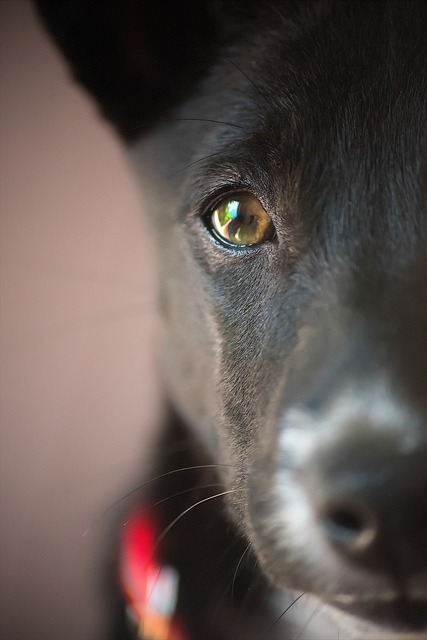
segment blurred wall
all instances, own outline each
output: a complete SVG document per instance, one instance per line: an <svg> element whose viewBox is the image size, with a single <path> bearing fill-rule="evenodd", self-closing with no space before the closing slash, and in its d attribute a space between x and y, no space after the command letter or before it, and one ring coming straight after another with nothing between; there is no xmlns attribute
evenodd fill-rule
<svg viewBox="0 0 427 640"><path fill-rule="evenodd" d="M152 259L137 196L116 138L98 118L92 103L68 80L66 70L38 23L30 3L23 0L1 0L1 14L1 410L1 637L5 640L93 640L103 636L104 606L98 587L99 571L114 512L101 513L139 481L147 449L147 433L157 423L160 403L158 379L152 344L154 331Z"/></svg>

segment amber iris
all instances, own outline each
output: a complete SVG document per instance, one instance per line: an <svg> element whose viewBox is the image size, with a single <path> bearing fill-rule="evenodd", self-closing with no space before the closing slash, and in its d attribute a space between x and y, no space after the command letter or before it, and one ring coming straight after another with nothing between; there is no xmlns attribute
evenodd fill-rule
<svg viewBox="0 0 427 640"><path fill-rule="evenodd" d="M242 246L258 245L268 240L273 236L274 228L270 217L262 206L259 200L249 193L237 193L222 200L213 212L211 216L211 225L213 233L220 239L231 245Z"/></svg>

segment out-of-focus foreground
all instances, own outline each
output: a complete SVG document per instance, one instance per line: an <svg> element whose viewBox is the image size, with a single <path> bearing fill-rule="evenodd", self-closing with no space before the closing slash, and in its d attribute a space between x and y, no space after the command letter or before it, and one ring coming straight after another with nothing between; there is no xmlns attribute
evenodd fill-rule
<svg viewBox="0 0 427 640"><path fill-rule="evenodd" d="M39 25L29 1L5 0L0 1L2 37L1 70L1 425L1 637L7 640L92 640L103 635L104 609L99 587L100 570L114 512L98 517L112 503L138 483L150 428L157 423L160 403L158 379L152 347L154 326L152 259L136 192L115 137L99 119L89 100L68 81L65 67Z"/></svg>

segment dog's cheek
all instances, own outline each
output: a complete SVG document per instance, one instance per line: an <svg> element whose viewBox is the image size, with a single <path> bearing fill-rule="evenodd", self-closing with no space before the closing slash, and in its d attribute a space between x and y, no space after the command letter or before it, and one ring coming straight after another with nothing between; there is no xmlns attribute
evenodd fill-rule
<svg viewBox="0 0 427 640"><path fill-rule="evenodd" d="M162 278L160 293L161 326L160 333L160 347L163 369L168 389L176 406L186 421L199 435L213 456L217 459L218 453L217 436L214 417L216 408L215 387L215 374L217 354L217 344L215 340L215 326L208 311L203 303L205 293L196 278L187 277L180 269L181 265L177 265L174 270L179 282L172 282L167 278ZM183 281L189 283L189 288L181 285Z"/></svg>
<svg viewBox="0 0 427 640"><path fill-rule="evenodd" d="M162 258L159 267L160 289L159 301L160 315L159 339L163 370L168 389L174 403L186 421L197 433L214 458L218 459L218 442L215 417L217 409L216 386L216 376L220 335L213 317L212 305L202 278L198 272L191 256L186 250L184 241L178 229L174 229L169 236L163 238L164 246L161 250Z"/></svg>
<svg viewBox="0 0 427 640"><path fill-rule="evenodd" d="M265 444L267 438L272 451L276 449L274 442L269 438L276 436L271 427L281 395L281 391L286 373L286 356L291 348L297 325L297 314L283 290L283 284L269 265L268 259L261 253L244 264L221 269L214 275L211 285L210 303L215 309L214 323L217 334L216 369L215 373L216 395L215 419L222 459L226 459L234 466L229 476L230 488L235 491L229 498L234 516L249 536L252 530L248 510L251 482L257 482L255 464L261 443Z"/></svg>

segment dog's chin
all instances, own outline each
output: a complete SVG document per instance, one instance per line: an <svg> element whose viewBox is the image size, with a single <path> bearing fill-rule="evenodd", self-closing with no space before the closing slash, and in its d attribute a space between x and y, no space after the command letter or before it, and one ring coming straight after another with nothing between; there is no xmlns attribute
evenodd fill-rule
<svg viewBox="0 0 427 640"><path fill-rule="evenodd" d="M354 637L379 640L427 640L427 602L420 600L407 601L402 599L387 602L371 600L366 602L356 601L348 603L341 603L327 604L325 608L332 619L341 627L356 635Z"/></svg>

